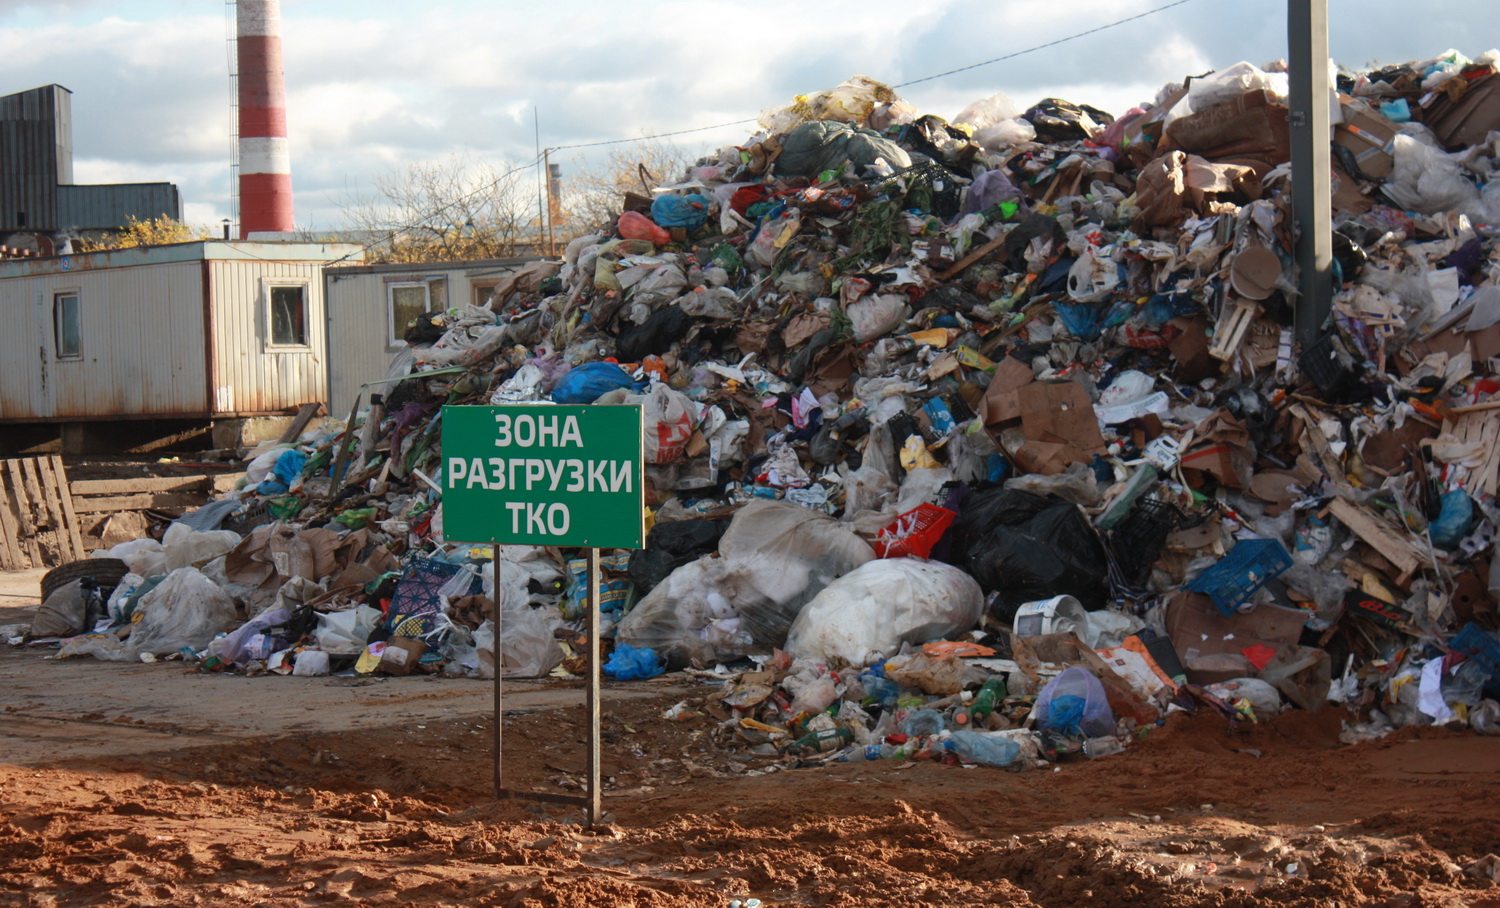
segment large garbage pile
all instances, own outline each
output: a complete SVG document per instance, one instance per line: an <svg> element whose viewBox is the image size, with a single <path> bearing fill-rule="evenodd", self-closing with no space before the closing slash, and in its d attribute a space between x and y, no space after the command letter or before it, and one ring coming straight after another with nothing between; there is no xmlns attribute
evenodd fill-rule
<svg viewBox="0 0 1500 908"><path fill-rule="evenodd" d="M1023 766L1040 754L1113 752L1176 707L1221 709L1232 721L1344 702L1351 739L1414 723L1461 721L1494 730L1500 689L1496 484L1500 479L1500 75L1495 51L1339 76L1334 174L1336 299L1315 343L1297 344L1285 75L1243 63L1175 86L1119 117L1050 97L1024 111L995 94L946 119L922 114L865 76L765 113L755 136L699 161L669 184L627 196L616 224L570 242L561 262L536 262L497 288L487 307L456 308L421 321L362 420L256 456L244 492L151 539L112 550L132 571L97 608L114 631L73 638L63 652L147 659L183 650L209 667L297 673L434 670L484 676L496 670L490 604L506 610L499 671L566 674L581 612L581 567L573 552L507 546L498 590L482 550L442 542L440 405L527 402L644 405L651 530L645 551L607 556L605 602L616 677L722 665L723 690L704 705L734 744L770 754L919 755Z"/></svg>

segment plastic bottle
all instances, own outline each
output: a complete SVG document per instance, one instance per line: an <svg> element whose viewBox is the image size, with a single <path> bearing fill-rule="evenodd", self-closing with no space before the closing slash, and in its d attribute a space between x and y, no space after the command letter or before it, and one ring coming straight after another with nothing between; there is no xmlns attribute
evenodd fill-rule
<svg viewBox="0 0 1500 908"><path fill-rule="evenodd" d="M853 748L839 757L839 762L862 762L879 759L901 758L905 756L905 749L901 746L889 744L879 744Z"/></svg>
<svg viewBox="0 0 1500 908"><path fill-rule="evenodd" d="M1020 744L1008 738L991 736L980 732L969 730L953 731L943 747L952 751L965 761L984 765L1001 766L1010 765L1020 754Z"/></svg>
<svg viewBox="0 0 1500 908"><path fill-rule="evenodd" d="M867 672L860 675L858 679L866 694L865 702L887 706L893 705L900 696L901 685L881 675L877 675L872 672Z"/></svg>
<svg viewBox="0 0 1500 908"><path fill-rule="evenodd" d="M920 709L911 713L904 722L902 730L910 738L938 734L944 730L945 724L942 714L932 709Z"/></svg>
<svg viewBox="0 0 1500 908"><path fill-rule="evenodd" d="M957 728L972 728L985 720L1004 699L1007 693L1005 682L1000 676L994 676L984 683L969 704L960 707L954 712L953 723Z"/></svg>
<svg viewBox="0 0 1500 908"><path fill-rule="evenodd" d="M1117 738L1110 736L1088 738L1083 745L1083 753L1090 758L1095 758L1123 752L1126 748Z"/></svg>
<svg viewBox="0 0 1500 908"><path fill-rule="evenodd" d="M809 754L824 753L833 751L849 745L853 738L852 732L847 727L838 727L810 733L796 740L791 749L793 753Z"/></svg>

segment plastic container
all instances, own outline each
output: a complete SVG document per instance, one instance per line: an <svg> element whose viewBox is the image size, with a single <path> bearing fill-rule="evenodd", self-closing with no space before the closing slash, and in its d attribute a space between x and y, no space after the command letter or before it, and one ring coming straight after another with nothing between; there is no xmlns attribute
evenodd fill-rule
<svg viewBox="0 0 1500 908"><path fill-rule="evenodd" d="M1100 736L1087 739L1083 744L1083 753L1091 759L1118 753L1125 751L1125 745L1117 738L1110 736Z"/></svg>
<svg viewBox="0 0 1500 908"><path fill-rule="evenodd" d="M1450 641L1449 649L1463 653L1483 667L1492 681L1500 682L1500 641L1472 622L1465 625L1457 635Z"/></svg>
<svg viewBox="0 0 1500 908"><path fill-rule="evenodd" d="M902 730L909 738L914 738L938 734L945 729L945 722L942 714L932 709L920 709L911 713L903 723Z"/></svg>
<svg viewBox="0 0 1500 908"><path fill-rule="evenodd" d="M1223 615L1229 616L1268 582L1291 566L1292 558L1280 541L1273 539L1246 539L1241 541L1219 562L1202 572L1184 587L1188 590L1208 595Z"/></svg>
<svg viewBox="0 0 1500 908"><path fill-rule="evenodd" d="M967 762L995 766L1005 766L1015 761L1020 752L1020 744L1008 738L992 736L981 732L970 730L953 731L943 746Z"/></svg>

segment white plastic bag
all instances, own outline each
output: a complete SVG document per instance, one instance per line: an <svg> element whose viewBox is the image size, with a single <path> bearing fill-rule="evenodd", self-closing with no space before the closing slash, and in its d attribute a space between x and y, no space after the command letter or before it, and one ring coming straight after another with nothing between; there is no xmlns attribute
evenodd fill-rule
<svg viewBox="0 0 1500 908"><path fill-rule="evenodd" d="M184 524L174 522L167 530L163 538L166 572L171 572L186 566L204 564L234 548L241 541L241 535L232 531L222 530L199 532Z"/></svg>
<svg viewBox="0 0 1500 908"><path fill-rule="evenodd" d="M847 305L846 312L851 321L855 339L862 344L884 336L910 318L911 313L905 297L897 294L877 294L863 297Z"/></svg>
<svg viewBox="0 0 1500 908"><path fill-rule="evenodd" d="M785 649L798 658L818 659L851 666L867 665L895 654L903 643L920 643L972 630L982 617L984 596L976 581L961 569L940 563L907 558L875 560L865 564L827 586L803 609L792 626Z"/></svg>
<svg viewBox="0 0 1500 908"><path fill-rule="evenodd" d="M684 665L695 659L704 663L783 645L790 626L804 605L829 583L875 557L871 547L842 524L822 514L789 502L756 500L734 515L715 555L706 556L676 569L622 619L615 636L618 642L654 649L671 664Z"/></svg>
<svg viewBox="0 0 1500 908"><path fill-rule="evenodd" d="M692 399L659 382L654 382L645 394L626 396L624 403L641 405L643 409L645 460L651 464L665 464L675 462L681 458L697 426L700 408Z"/></svg>
<svg viewBox="0 0 1500 908"><path fill-rule="evenodd" d="M187 646L200 651L218 634L227 630L238 619L231 597L194 567L182 567L172 572L156 587L141 597L132 616L135 623L128 641L132 656L144 654L164 655L174 653Z"/></svg>
<svg viewBox="0 0 1500 908"><path fill-rule="evenodd" d="M164 548L156 539L142 538L119 544L103 553L103 557L115 558L125 562L130 572L143 578L148 578L168 573Z"/></svg>
<svg viewBox="0 0 1500 908"><path fill-rule="evenodd" d="M545 676L562 661L563 655L553 633L563 622L560 610L552 608L523 608L502 611L501 664L504 678L529 678ZM476 652L490 656L480 660L479 678L493 678L494 622L487 619L473 635Z"/></svg>
<svg viewBox="0 0 1500 908"><path fill-rule="evenodd" d="M357 655L363 651L374 628L378 626L383 617L380 610L362 604L353 609L318 615L318 623L313 632L313 639L320 649L335 655Z"/></svg>

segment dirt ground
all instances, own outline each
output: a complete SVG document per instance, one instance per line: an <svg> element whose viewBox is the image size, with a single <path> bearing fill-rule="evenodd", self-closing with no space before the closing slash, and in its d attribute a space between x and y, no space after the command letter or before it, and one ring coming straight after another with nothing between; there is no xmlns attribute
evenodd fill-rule
<svg viewBox="0 0 1500 908"><path fill-rule="evenodd" d="M715 688L685 676L606 686L604 759L606 828L586 829L576 808L492 798L490 685L463 680L245 677L199 673L179 662L127 665L48 659L49 649L0 647L0 905L289 905L720 906L751 897L776 905L1233 906L1500 906L1500 884L1462 870L1500 846L1500 740L1429 727L1350 747L1338 743L1341 713L1332 709L1232 729L1216 715L1176 716L1119 755L1026 773L918 762L811 765L744 754L712 719L689 708L681 721L661 715L676 702L698 703ZM507 684L506 783L512 787L576 793L585 771L582 690L566 681ZM27 613L26 577L0 580L0 625L19 623Z"/></svg>

